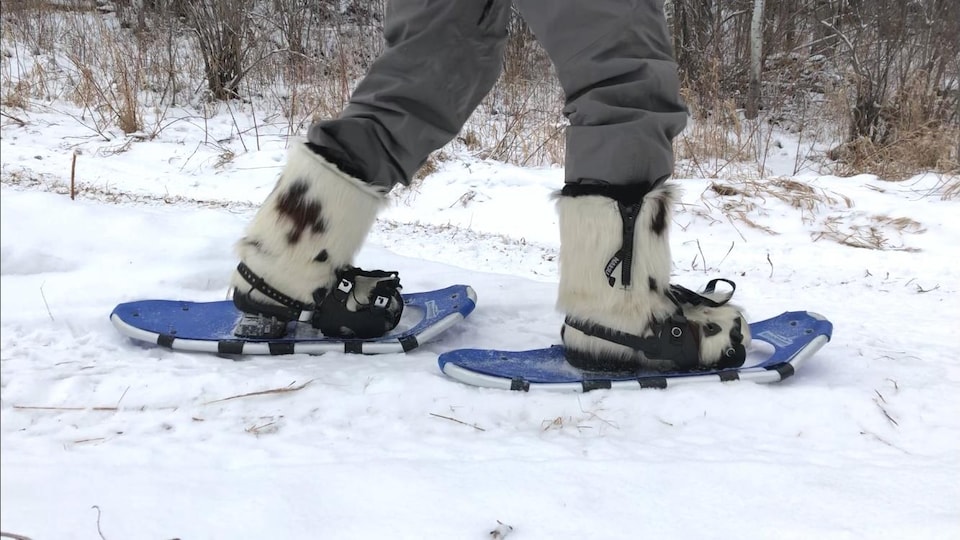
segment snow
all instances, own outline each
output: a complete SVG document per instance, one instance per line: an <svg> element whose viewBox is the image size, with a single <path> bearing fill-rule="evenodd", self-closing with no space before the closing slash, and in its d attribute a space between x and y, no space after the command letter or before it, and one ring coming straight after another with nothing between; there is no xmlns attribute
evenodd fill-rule
<svg viewBox="0 0 960 540"><path fill-rule="evenodd" d="M139 345L119 336L106 317L116 303L142 298L223 299L233 264L232 244L272 186L285 158L286 133L262 124L255 140L239 114L173 125L151 140L95 136L76 121L80 111L12 111L26 126L5 118L2 130L0 357L1 530L34 538L190 538L481 539L508 532L510 540L577 538L960 538L960 367L958 360L957 201L942 199L945 178L927 174L898 184L873 177L798 176L763 180L677 179L685 194L672 228L674 281L695 288L715 276L735 279L738 299L753 321L798 308L823 313L835 323L834 339L795 376L778 385L732 383L640 391L596 391L581 395L507 392L468 387L444 378L435 361L441 351L462 347L535 348L555 343L562 316L553 309L558 241L551 194L563 182L560 168L520 168L457 154L415 188L397 190L357 261L360 266L400 271L406 292L467 282L478 292L478 308L465 322L408 355L267 357L242 362ZM76 154L77 200L68 197L71 160ZM789 170L796 158L785 154L767 166ZM722 197L712 183L734 189Z"/></svg>

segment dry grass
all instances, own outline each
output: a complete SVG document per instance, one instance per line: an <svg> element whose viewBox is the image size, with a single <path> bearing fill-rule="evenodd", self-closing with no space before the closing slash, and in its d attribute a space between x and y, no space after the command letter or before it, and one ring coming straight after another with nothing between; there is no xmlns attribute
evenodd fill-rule
<svg viewBox="0 0 960 540"><path fill-rule="evenodd" d="M565 142L564 133L567 123L562 113L564 101L562 90L556 81L546 78L532 81L520 80L512 82L502 81L486 98L466 125L475 138L468 147L476 149L474 153L483 158L498 160L523 166L529 165L536 166L563 163L565 155Z"/></svg>
<svg viewBox="0 0 960 540"><path fill-rule="evenodd" d="M932 127L926 126L907 132L901 132L890 142L878 143L864 137L842 145L831 151L830 157L837 161L836 173L842 176L866 173L875 175L882 179L895 181L906 179L920 172L938 172L950 174L960 174L960 159L958 146L960 139L960 128L953 126Z"/></svg>
<svg viewBox="0 0 960 540"><path fill-rule="evenodd" d="M676 158L681 163L677 174L686 176L690 175L715 178L721 173L726 163L747 161L752 159L751 142L746 123L741 120L739 112L731 101L725 101L718 104L707 113L698 114L695 110L688 127L674 142Z"/></svg>
<svg viewBox="0 0 960 540"><path fill-rule="evenodd" d="M294 392L301 390L310 384L312 379L295 386L293 382L284 387L272 388L270 389L234 395L223 398L207 401L202 404L206 405L237 399L266 395L282 394Z"/></svg>
<svg viewBox="0 0 960 540"><path fill-rule="evenodd" d="M761 181L712 182L701 197L705 205L717 210L731 220L735 220L773 236L778 232L759 223L751 217L758 213L762 215L771 200L780 201L799 211L803 222L816 228L813 241L824 239L855 248L891 251L919 251L897 240L907 235L924 233L926 229L921 223L910 218L868 214L848 211L853 207L853 201L844 195L820 189L790 178L773 178Z"/></svg>
<svg viewBox="0 0 960 540"><path fill-rule="evenodd" d="M862 136L839 145L830 152L829 157L837 161L836 172L841 175L869 173L886 180L902 180L922 172L960 174L960 126L957 122L960 111L960 93L942 90L926 70L918 69L911 72L880 108L877 132L870 137Z"/></svg>
<svg viewBox="0 0 960 540"><path fill-rule="evenodd" d="M960 176L951 176L950 178L946 179L941 189L941 200L952 200L960 198Z"/></svg>
<svg viewBox="0 0 960 540"><path fill-rule="evenodd" d="M74 118L108 140L112 129L153 138L170 122L151 121L171 107L190 105L211 115L224 110L225 104L210 101L195 33L173 14L150 9L132 26L119 14L97 12L92 1L23 0L4 4L2 55L0 59L0 101L5 109L29 109L39 102L72 101L84 111ZM343 14L324 21L290 12L283 21L262 17L245 38L242 81L234 89L242 98L231 103L260 111L261 119L285 123L287 136L300 135L316 120L336 117L382 47L383 2L370 3L371 17L354 20ZM565 158L564 96L547 55L520 19L514 16L506 49L503 76L475 113L460 136L449 144L449 150L526 166L562 164ZM762 121L743 122L737 96L727 90L729 73L717 62L709 62L696 81L700 91L685 90L683 96L694 114L689 128L675 142L677 176L763 178L771 141L769 123L797 115L766 110ZM873 173L887 179L898 179L923 171L958 172L960 129L953 120L940 125L928 121L945 107L930 90L929 77L909 80L895 100L900 110L895 139L882 145L857 140L837 148L837 174ZM848 125L850 95L841 86L823 89L823 103L803 110L800 129L822 143L835 140L834 125L842 132ZM788 76L777 82L783 93L767 97L778 107L790 108L795 87ZM297 6L302 10L320 9L297 2L278 2L263 9ZM799 168L812 161L807 153L797 157ZM431 173L429 161L417 177Z"/></svg>
<svg viewBox="0 0 960 540"><path fill-rule="evenodd" d="M141 131L144 127L142 121L144 113L140 95L144 71L140 67L138 51L128 43L115 41L109 44L108 54L91 58L72 54L68 56L77 71L79 80L76 86L75 99L80 105L91 112L98 132L103 133L112 126L120 128L126 135Z"/></svg>
<svg viewBox="0 0 960 540"><path fill-rule="evenodd" d="M430 412L429 415L434 417L447 420L463 425L470 427L476 430L482 432L487 430L475 424L468 423L450 416L442 415Z"/></svg>
<svg viewBox="0 0 960 540"><path fill-rule="evenodd" d="M19 81L10 88L5 88L2 95L0 98L0 103L4 108L26 109L29 103L29 99L28 94L25 90L26 86L23 81Z"/></svg>
<svg viewBox="0 0 960 540"><path fill-rule="evenodd" d="M894 244L888 231L891 229L899 235L908 234L922 234L926 229L918 222L909 218L891 218L887 216L876 215L868 217L868 223L850 223L848 219L837 216L832 216L825 219L822 224L822 229L814 234L814 241L822 239L828 239L850 247L874 250L916 252L921 250L917 248L909 247L902 244Z"/></svg>
<svg viewBox="0 0 960 540"><path fill-rule="evenodd" d="M439 170L438 159L439 161L439 152L435 152L429 156L427 160L423 163L414 176L414 181L421 181L425 178L435 173Z"/></svg>
<svg viewBox="0 0 960 540"><path fill-rule="evenodd" d="M774 177L762 180L745 180L710 183L708 190L720 196L719 205L706 197L702 197L705 203L718 208L727 216L736 218L750 226L775 235L772 229L759 225L749 218L749 214L765 206L768 200L773 199L781 201L801 211L802 219L808 223L813 223L819 211L824 208L843 204L849 209L854 203L846 196L814 187L808 184L790 178Z"/></svg>

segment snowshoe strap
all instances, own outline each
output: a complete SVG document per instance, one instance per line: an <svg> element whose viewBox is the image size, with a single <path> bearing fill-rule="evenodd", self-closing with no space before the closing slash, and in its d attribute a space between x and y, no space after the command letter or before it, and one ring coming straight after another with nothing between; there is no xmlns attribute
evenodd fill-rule
<svg viewBox="0 0 960 540"><path fill-rule="evenodd" d="M331 337L368 339L382 336L397 326L401 318L404 302L400 292L400 280L397 272L383 271L367 271L347 265L336 273L340 283L328 294L320 289L315 298L317 305L310 322L325 335Z"/></svg>
<svg viewBox="0 0 960 540"><path fill-rule="evenodd" d="M696 306L703 305L710 307L719 307L727 303L731 300L736 289L736 285L733 281L722 278L717 278L709 281L702 294L693 291L678 285L671 284L669 288L668 295L672 302L679 307L683 304L688 304ZM716 290L716 286L718 282L723 282L728 284L732 288L729 292L724 294L723 300L715 300L703 294L713 294Z"/></svg>
<svg viewBox="0 0 960 540"><path fill-rule="evenodd" d="M303 312L312 310L314 305L301 302L283 293L269 285L263 278L256 274L244 263L240 262L237 268L239 274L251 286L251 290L246 292L234 291L233 300L237 309L245 313L258 314L284 321L293 321L298 319ZM250 293L255 290L277 303L259 302L251 298Z"/></svg>
<svg viewBox="0 0 960 540"><path fill-rule="evenodd" d="M586 321L566 317L565 324L589 336L621 345L642 353L648 359L668 362L672 369L684 371L694 370L700 368L700 349L701 333L709 337L721 331L720 325L710 322L703 326L684 317L683 304L698 306L719 307L729 302L736 287L733 281L721 278L710 280L704 289L703 294L713 294L719 282L727 283L733 289L718 301L677 285L670 285L668 296L678 309L665 320L654 322L650 328L652 335L644 337ZM738 325L731 330L732 346L726 349L716 364L717 368L739 367L745 362L746 348L741 344L743 336L739 326L742 322L737 318Z"/></svg>
<svg viewBox="0 0 960 540"><path fill-rule="evenodd" d="M621 345L643 353L649 359L669 362L673 368L680 370L691 370L699 367L699 329L697 325L690 322L678 311L666 320L655 324L651 328L652 336L644 337L612 329L608 327L567 317L564 324L590 336Z"/></svg>

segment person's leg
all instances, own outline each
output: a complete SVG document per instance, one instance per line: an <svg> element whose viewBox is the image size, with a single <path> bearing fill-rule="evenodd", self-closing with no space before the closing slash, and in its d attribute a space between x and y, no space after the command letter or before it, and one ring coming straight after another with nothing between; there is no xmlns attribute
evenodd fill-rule
<svg viewBox="0 0 960 540"><path fill-rule="evenodd" d="M344 272L363 243L388 192L397 183L406 183L429 154L453 138L499 76L510 6L509 0L391 0L385 23L386 49L356 90L342 117L312 126L306 143L294 144L277 185L260 208L237 247L240 263L232 278L235 305L244 312L291 320L332 298ZM382 316L392 320L402 308L383 289L389 278L367 279L364 294L371 303L391 298Z"/></svg>
<svg viewBox="0 0 960 540"><path fill-rule="evenodd" d="M566 97L564 112L570 123L566 131L566 160L565 177L567 182L595 182L615 184L655 184L673 173L672 139L685 127L687 112L679 96L679 80L669 35L662 9L663 0L516 0L515 4L553 62Z"/></svg>
<svg viewBox="0 0 960 540"><path fill-rule="evenodd" d="M568 119L565 185L557 201L561 239L558 308L568 315L561 333L570 363L588 369L687 368L742 363L750 336L738 310L725 304L726 297L705 298L670 285L671 256L668 235L675 196L671 187L662 185L673 169L672 139L684 128L687 114L679 96L679 81L660 0L516 0L519 10L553 61L566 97L565 113Z"/></svg>
<svg viewBox="0 0 960 540"><path fill-rule="evenodd" d="M328 158L369 183L389 188L398 183L407 184L431 152L443 146L457 135L465 122L499 77L511 8L510 0L392 0L388 3L384 32L386 47L352 95L348 105L339 118L316 123L309 129L308 140L323 149Z"/></svg>

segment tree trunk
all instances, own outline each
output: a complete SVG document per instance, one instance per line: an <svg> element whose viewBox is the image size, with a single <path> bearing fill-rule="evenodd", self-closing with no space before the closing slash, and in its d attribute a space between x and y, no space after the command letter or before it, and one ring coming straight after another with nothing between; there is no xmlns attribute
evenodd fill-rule
<svg viewBox="0 0 960 540"><path fill-rule="evenodd" d="M750 37L750 71L746 111L746 118L755 119L759 114L761 94L761 82L763 43L764 0L754 0Z"/></svg>

